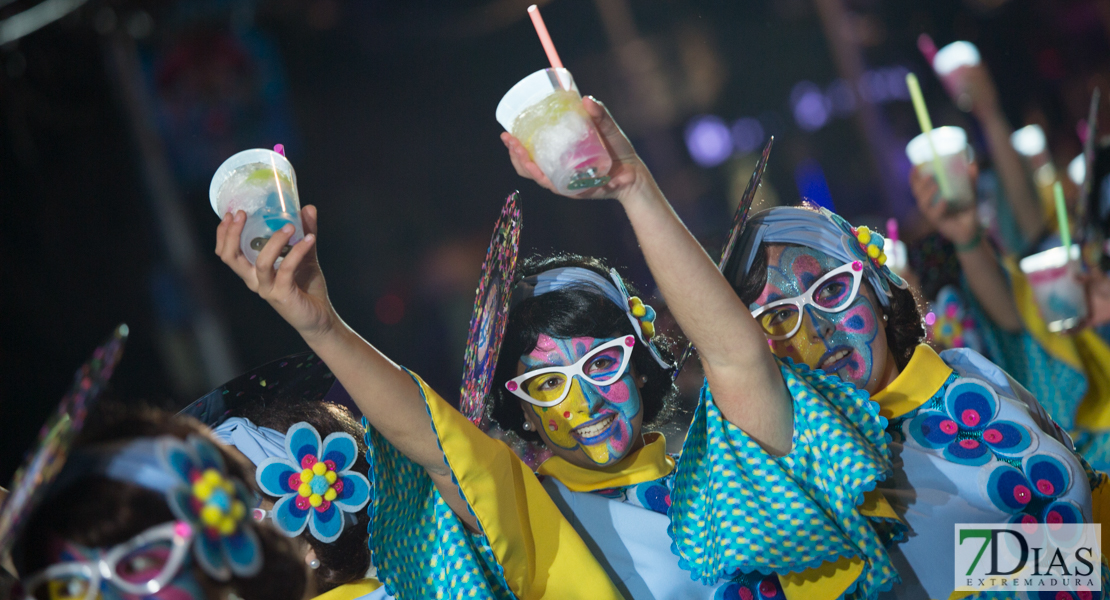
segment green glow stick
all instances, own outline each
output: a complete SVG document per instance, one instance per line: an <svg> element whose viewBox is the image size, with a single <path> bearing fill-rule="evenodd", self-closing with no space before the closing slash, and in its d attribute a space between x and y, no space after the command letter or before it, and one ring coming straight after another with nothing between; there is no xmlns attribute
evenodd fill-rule
<svg viewBox="0 0 1110 600"><path fill-rule="evenodd" d="M1062 185L1058 180L1054 185L1055 204L1057 215L1058 226L1061 238L1062 244L1070 258L1071 235L1069 223Z"/></svg>
<svg viewBox="0 0 1110 600"><path fill-rule="evenodd" d="M933 157L932 159L936 178L943 197L952 199L951 189L931 135L933 128L917 78L915 74L909 72L906 76L906 81L920 126L927 139Z"/></svg>

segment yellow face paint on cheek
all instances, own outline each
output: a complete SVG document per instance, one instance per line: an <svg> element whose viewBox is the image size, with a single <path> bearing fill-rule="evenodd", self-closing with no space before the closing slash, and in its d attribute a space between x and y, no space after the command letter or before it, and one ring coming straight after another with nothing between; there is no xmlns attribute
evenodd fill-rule
<svg viewBox="0 0 1110 600"><path fill-rule="evenodd" d="M771 347L774 354L781 358L789 357L797 363L802 364L815 368L826 350L824 346L810 342L815 333L812 327L812 319L806 318L803 322L802 326L796 334L787 340L771 341Z"/></svg>
<svg viewBox="0 0 1110 600"><path fill-rule="evenodd" d="M591 420L590 406L581 389L579 382L575 379L565 399L556 406L545 408L530 405L531 410L541 419L544 429L541 435L547 441L561 448L570 449L580 446L578 439L572 433L573 429ZM581 445L583 450L592 461L599 463L607 463L609 459L609 449L605 441L591 446Z"/></svg>

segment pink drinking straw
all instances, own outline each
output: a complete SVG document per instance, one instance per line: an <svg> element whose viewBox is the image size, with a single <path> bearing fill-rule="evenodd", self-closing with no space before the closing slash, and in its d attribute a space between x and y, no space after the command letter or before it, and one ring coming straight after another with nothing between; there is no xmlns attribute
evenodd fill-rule
<svg viewBox="0 0 1110 600"><path fill-rule="evenodd" d="M563 65L559 57L537 6L533 3L527 10L542 44L552 68L561 69Z"/></svg>
<svg viewBox="0 0 1110 600"><path fill-rule="evenodd" d="M889 218L886 223L886 228L887 238L893 242L897 242L899 238L899 234L898 223L895 218Z"/></svg>
<svg viewBox="0 0 1110 600"><path fill-rule="evenodd" d="M284 145L279 143L274 146L273 151L285 157L285 152Z"/></svg>
<svg viewBox="0 0 1110 600"><path fill-rule="evenodd" d="M928 61L931 66L938 50L932 38L928 34L922 33L917 40L917 44L918 48Z"/></svg>

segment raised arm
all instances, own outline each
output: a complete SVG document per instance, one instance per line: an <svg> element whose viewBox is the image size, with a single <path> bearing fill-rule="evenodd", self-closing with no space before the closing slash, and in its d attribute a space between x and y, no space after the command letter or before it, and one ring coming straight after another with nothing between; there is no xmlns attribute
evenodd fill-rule
<svg viewBox="0 0 1110 600"><path fill-rule="evenodd" d="M998 258L991 246L984 238L974 206L957 211L950 211L947 203L941 200L938 186L934 178L915 167L910 176L911 189L917 201L919 210L940 234L955 245L958 261L971 291L990 319L1001 328L1013 332L1021 330L1023 325L1010 285L1005 276Z"/></svg>
<svg viewBox="0 0 1110 600"><path fill-rule="evenodd" d="M725 418L742 429L772 453L784 454L790 450L793 430L792 405L777 364L767 346L762 330L711 259L675 213L644 164L605 107L591 98L583 101L615 160L607 186L588 191L576 198L616 198L625 208L651 272L671 311L687 336L697 347L715 401ZM518 173L553 191L551 183L529 156L526 149L507 132L501 136Z"/></svg>
<svg viewBox="0 0 1110 600"><path fill-rule="evenodd" d="M216 254L243 279L247 286L270 304L302 337L309 346L328 366L347 391L372 426L403 454L426 470L444 499L469 526L476 529L476 520L461 498L439 447L421 391L408 373L351 329L338 315L328 297L325 281L316 256L317 211L312 205L302 208L301 215L306 234L303 240L295 244L278 267L273 268L279 253L295 232L290 224L272 236L252 266L240 250L240 237L246 220L243 212L225 216L218 228Z"/></svg>

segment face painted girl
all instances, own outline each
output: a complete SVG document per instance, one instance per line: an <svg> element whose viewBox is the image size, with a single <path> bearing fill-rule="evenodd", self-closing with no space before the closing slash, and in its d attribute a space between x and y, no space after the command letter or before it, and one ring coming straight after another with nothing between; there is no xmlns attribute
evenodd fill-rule
<svg viewBox="0 0 1110 600"><path fill-rule="evenodd" d="M630 360L636 337L629 335L616 338L594 338L590 337L558 338L540 334L533 350L519 359L518 375L505 386L522 400L521 405L531 429L539 433L547 447L569 462L585 467L606 466L617 462L642 443L640 431L643 414L638 380L632 370Z"/></svg>
<svg viewBox="0 0 1110 600"><path fill-rule="evenodd" d="M759 298L749 306L769 338L772 351L778 356L791 358L796 362L832 373L862 389L874 390L894 362L888 359L889 352L877 301L869 286L863 281L862 264L845 264L819 250L800 246L768 245L767 282Z"/></svg>

